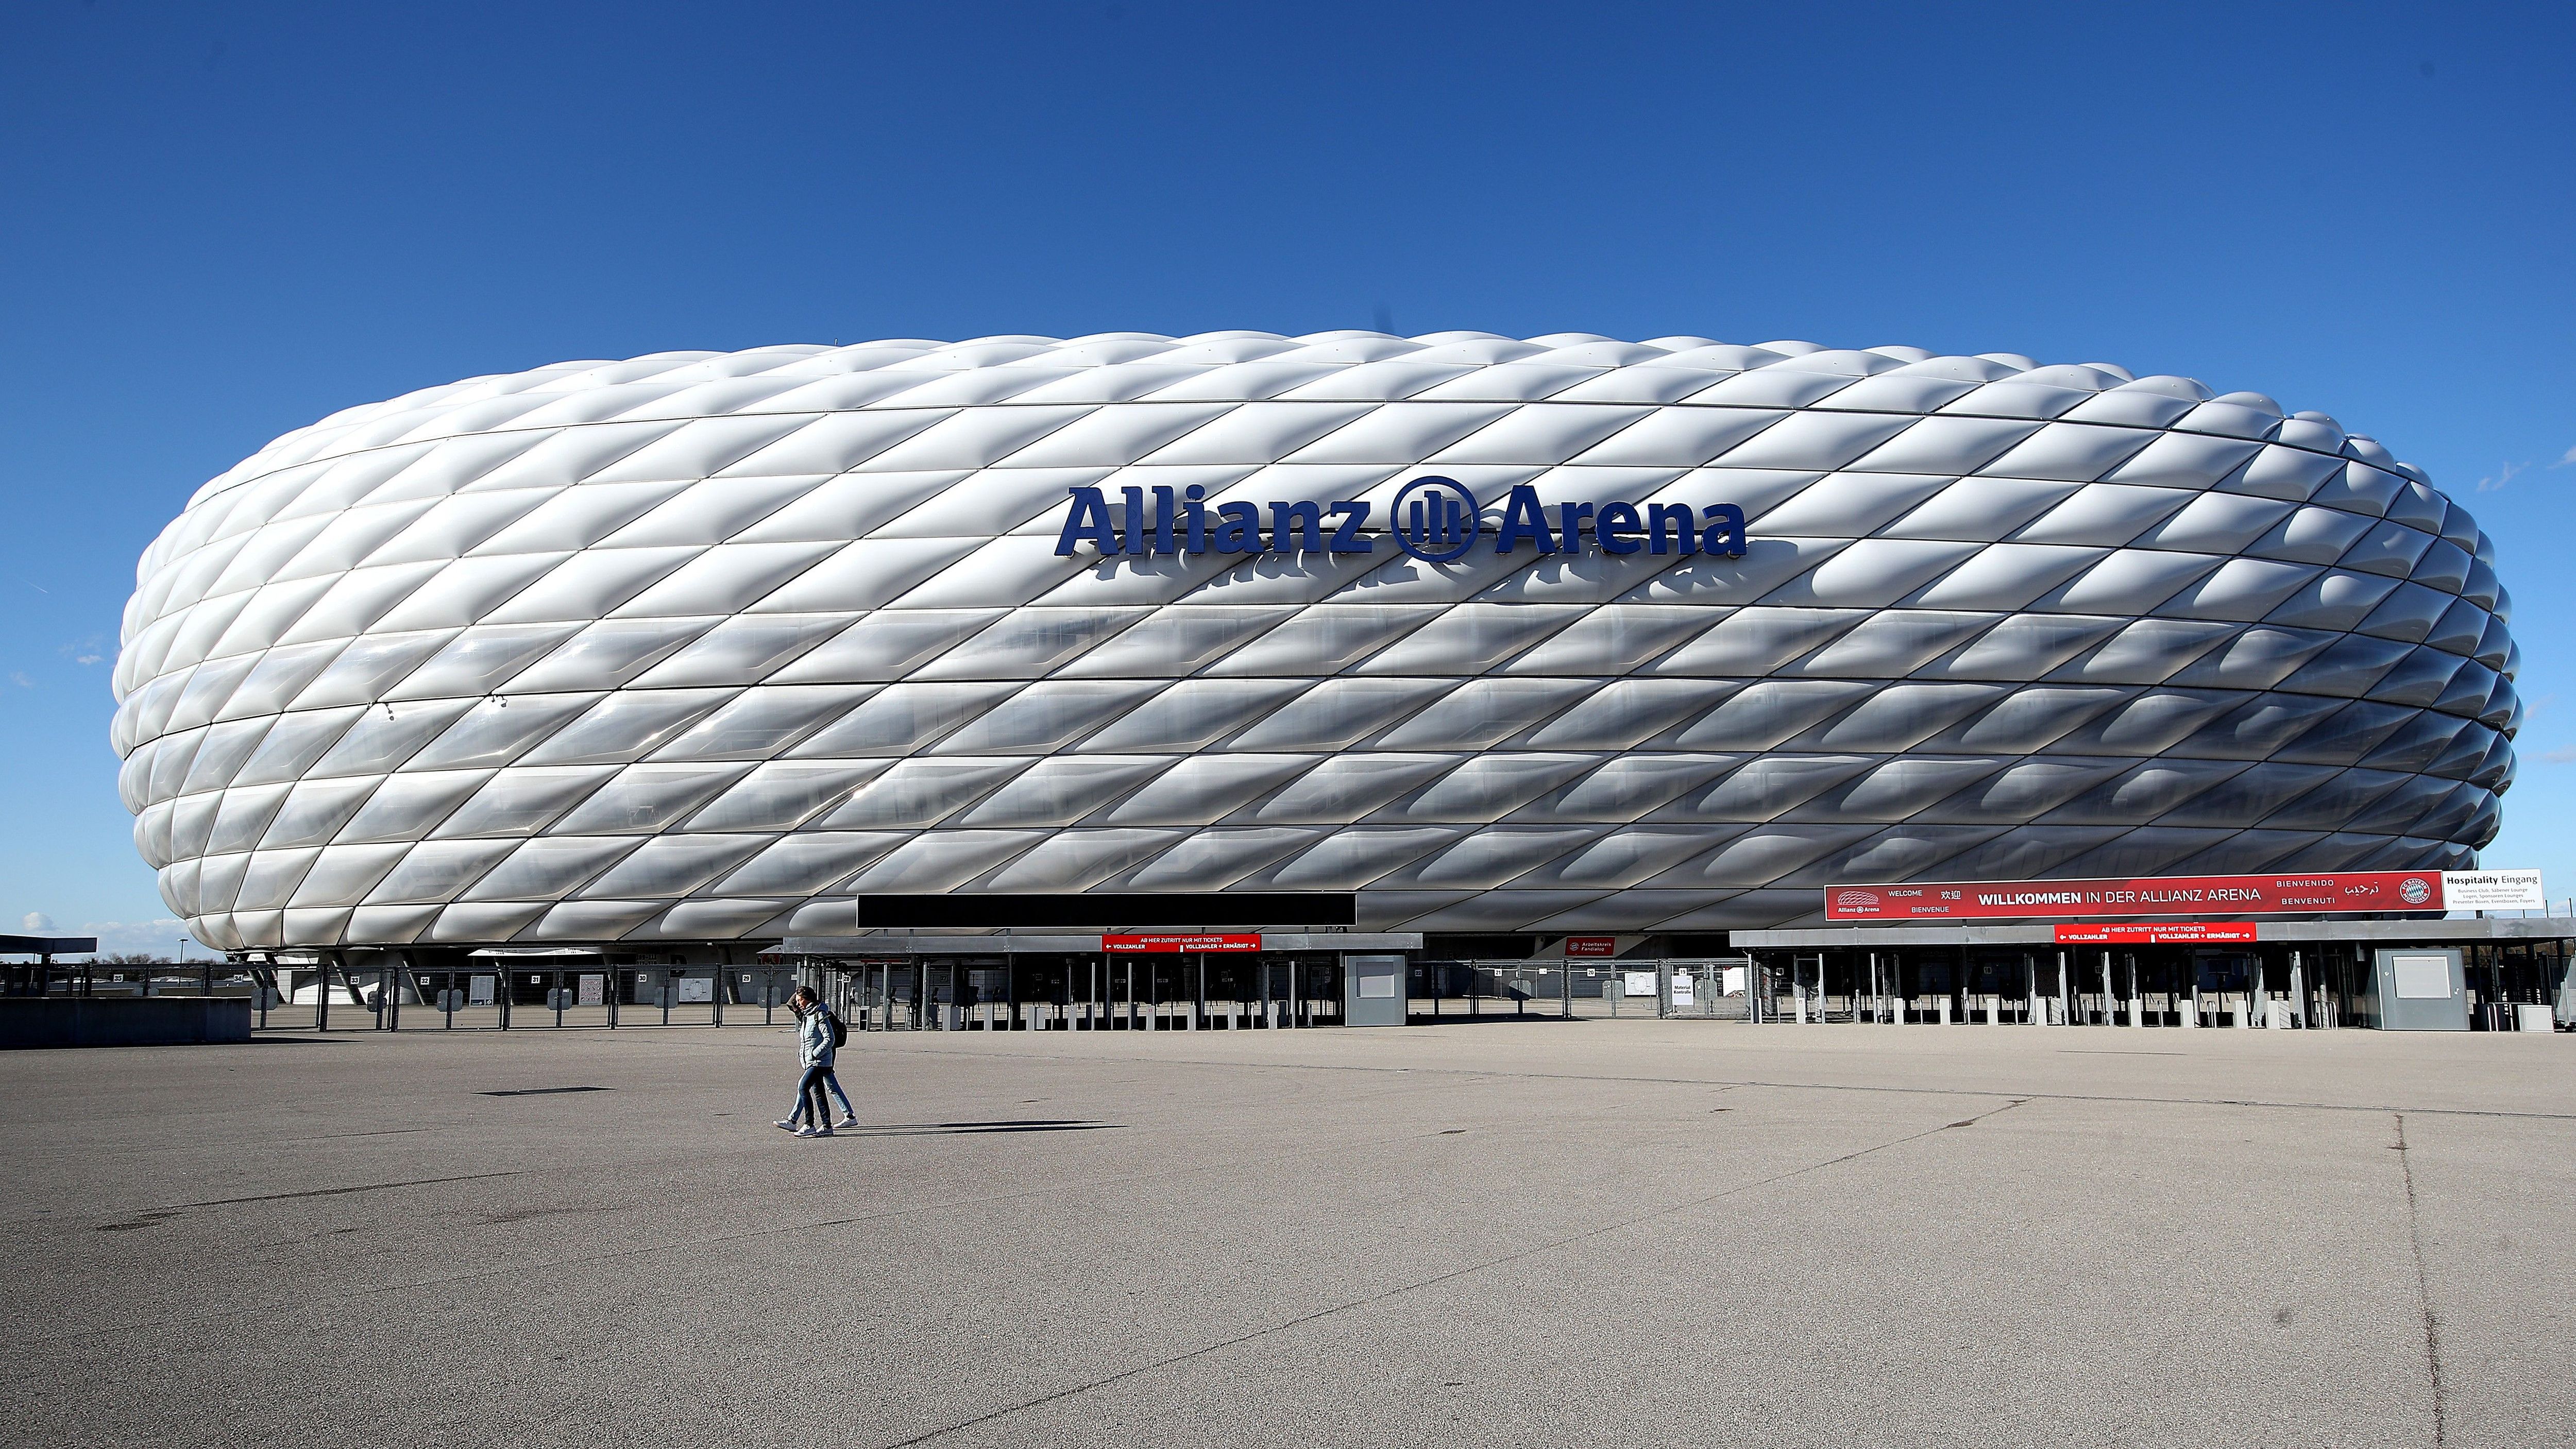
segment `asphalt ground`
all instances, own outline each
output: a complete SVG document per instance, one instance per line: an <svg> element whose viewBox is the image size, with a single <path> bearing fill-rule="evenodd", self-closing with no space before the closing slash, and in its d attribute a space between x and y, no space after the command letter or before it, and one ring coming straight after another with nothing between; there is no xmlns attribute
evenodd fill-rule
<svg viewBox="0 0 2576 1449"><path fill-rule="evenodd" d="M785 1028L274 1034L248 1046L0 1054L0 1213L12 1252L0 1293L0 1442L34 1445L1605 1445L2529 1445L2576 1440L2575 1036L1531 1021L1358 1032L855 1035L841 1065L867 1127L820 1142L769 1127L790 1104L794 1044Z"/></svg>

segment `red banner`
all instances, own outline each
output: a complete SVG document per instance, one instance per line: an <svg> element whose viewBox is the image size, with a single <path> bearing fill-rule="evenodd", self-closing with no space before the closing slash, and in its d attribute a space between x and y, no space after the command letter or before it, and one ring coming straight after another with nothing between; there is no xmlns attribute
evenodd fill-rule
<svg viewBox="0 0 2576 1449"><path fill-rule="evenodd" d="M1257 952L1262 949L1262 937L1257 934L1103 934L1100 947L1106 953L1202 953Z"/></svg>
<svg viewBox="0 0 2576 1449"><path fill-rule="evenodd" d="M2257 927L2252 923L2178 923L2060 924L2054 927L2054 939L2057 944L2184 944L2233 942L2250 943L2257 941Z"/></svg>
<svg viewBox="0 0 2576 1449"><path fill-rule="evenodd" d="M2079 918L2083 917L2224 914L2256 915L2355 912L2440 912L2446 909L2440 870L1998 882L1934 883L1831 887L1824 893L1829 921L1869 921Z"/></svg>
<svg viewBox="0 0 2576 1449"><path fill-rule="evenodd" d="M1616 956L1616 938L1608 936L1572 936L1564 941L1564 956L1571 958L1605 958Z"/></svg>

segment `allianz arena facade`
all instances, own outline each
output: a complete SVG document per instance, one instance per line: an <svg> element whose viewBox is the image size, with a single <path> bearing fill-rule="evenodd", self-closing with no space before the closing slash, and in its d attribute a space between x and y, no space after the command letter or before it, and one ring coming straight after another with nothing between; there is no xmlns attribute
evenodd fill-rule
<svg viewBox="0 0 2576 1449"><path fill-rule="evenodd" d="M550 943L668 947L851 933L871 900L1063 901L1062 923L1103 926L1135 898L1335 901L1362 930L1513 935L1711 933L1816 920L1835 883L2468 866L2496 830L2520 715L2506 597L2476 523L2415 470L2321 414L2105 365L1701 338L1235 333L884 342L576 362L427 389L296 430L202 487L142 557L115 678L122 793L168 906L218 949Z"/></svg>

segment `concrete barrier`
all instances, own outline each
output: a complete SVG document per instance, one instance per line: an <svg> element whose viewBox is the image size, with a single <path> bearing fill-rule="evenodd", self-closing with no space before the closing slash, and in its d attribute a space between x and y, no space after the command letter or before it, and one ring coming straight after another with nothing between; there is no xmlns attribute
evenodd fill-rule
<svg viewBox="0 0 2576 1449"><path fill-rule="evenodd" d="M251 1040L251 1001L239 998L166 997L149 999L55 998L0 999L0 1049L51 1047L242 1043Z"/></svg>

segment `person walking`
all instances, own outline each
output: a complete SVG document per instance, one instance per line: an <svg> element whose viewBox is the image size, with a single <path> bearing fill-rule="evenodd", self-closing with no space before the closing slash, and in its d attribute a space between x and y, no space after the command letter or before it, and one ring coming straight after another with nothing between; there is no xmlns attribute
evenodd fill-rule
<svg viewBox="0 0 2576 1449"><path fill-rule="evenodd" d="M839 1102L842 1116L834 1125L840 1128L855 1128L858 1124L850 1098L837 1079L836 1065L837 1051L846 1043L847 1027L827 1003L815 996L811 1007L826 1020L834 1057L822 1067L822 1086Z"/></svg>
<svg viewBox="0 0 2576 1449"><path fill-rule="evenodd" d="M829 1078L836 1048L832 1018L812 989L799 985L787 1002L798 1020L798 1047L802 1071L797 1090L797 1104L789 1117L773 1124L800 1137L834 1136L823 1082Z"/></svg>

